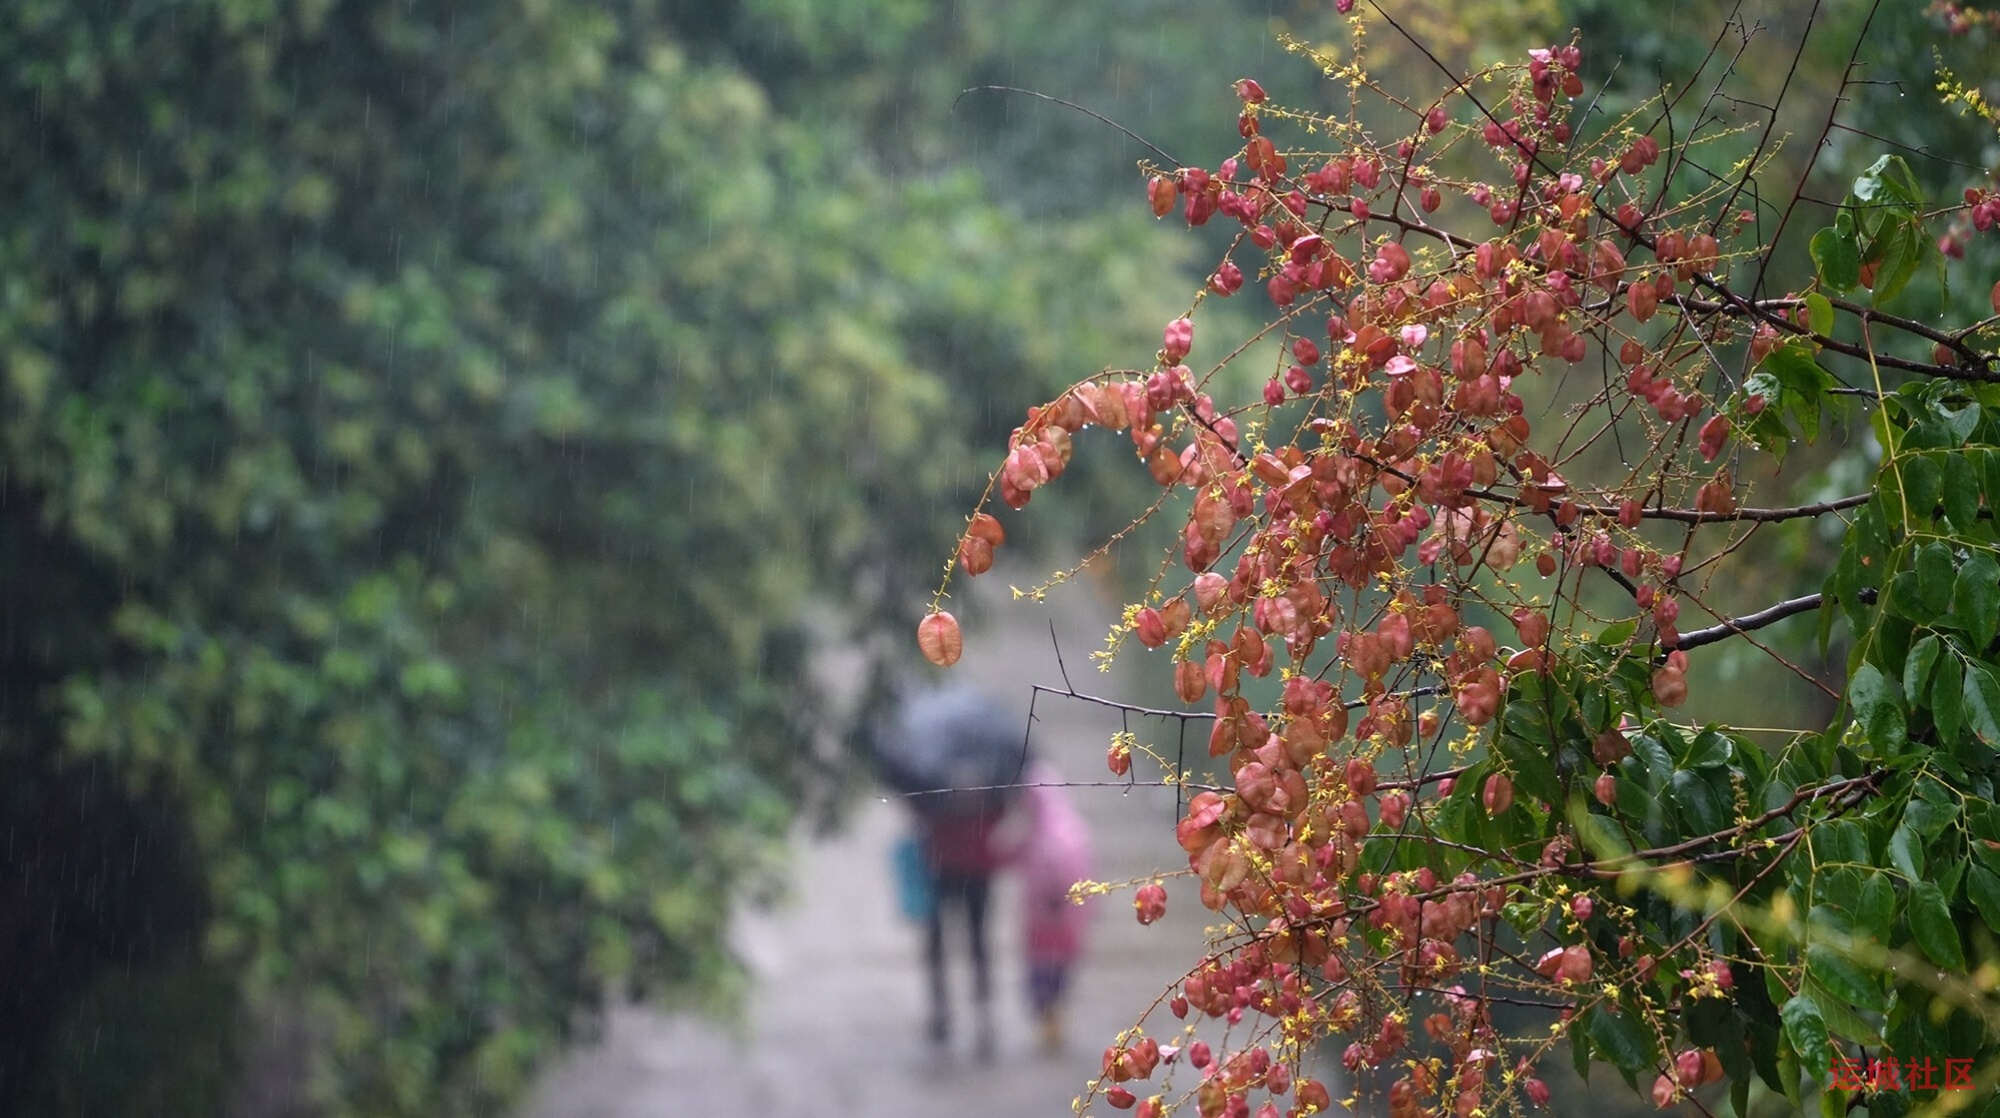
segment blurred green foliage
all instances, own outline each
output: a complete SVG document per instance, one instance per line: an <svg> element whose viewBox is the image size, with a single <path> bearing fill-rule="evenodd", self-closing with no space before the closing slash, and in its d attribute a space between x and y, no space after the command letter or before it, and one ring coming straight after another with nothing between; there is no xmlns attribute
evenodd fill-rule
<svg viewBox="0 0 2000 1118"><path fill-rule="evenodd" d="M160 1095L129 1047L150 1033L167 1070L192 1029L230 1030L232 1015L189 1012L171 1029L118 1020L117 973L136 964L219 973L235 999L300 1007L319 1024L314 1092L336 1115L491 1113L520 1090L578 1012L630 981L686 999L727 993L733 972L724 935L732 899L769 884L831 715L808 673L816 603L838 607L833 631L907 630L1005 418L1149 332L1128 297L1170 261L1134 221L1059 226L998 207L974 174L885 154L900 88L868 77L926 63L922 38L942 17L928 5L405 4L203 0L179 5L12 4L0 37L5 212L0 219L0 584L4 589L4 756L10 963L0 1101L122 1109L109 1059L130 1072L123 1108ZM63 1041L107 1022L118 1045ZM910 146L949 147L936 118Z"/></svg>

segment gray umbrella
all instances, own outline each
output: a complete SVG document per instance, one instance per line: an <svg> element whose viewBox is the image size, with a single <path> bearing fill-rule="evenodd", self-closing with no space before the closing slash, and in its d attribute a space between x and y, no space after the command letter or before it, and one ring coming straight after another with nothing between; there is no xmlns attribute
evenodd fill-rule
<svg viewBox="0 0 2000 1118"><path fill-rule="evenodd" d="M982 691L966 686L954 686L915 694L903 703L896 717L874 737L872 752L883 780L893 788L910 796L914 809L932 816L956 816L996 810L1006 803L1020 779L1026 761L1024 728L1004 707Z"/></svg>

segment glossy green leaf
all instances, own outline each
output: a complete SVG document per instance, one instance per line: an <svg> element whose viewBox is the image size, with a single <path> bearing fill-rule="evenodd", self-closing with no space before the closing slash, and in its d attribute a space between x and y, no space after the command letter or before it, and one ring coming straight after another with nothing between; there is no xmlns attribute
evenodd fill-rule
<svg viewBox="0 0 2000 1118"><path fill-rule="evenodd" d="M1978 426L1983 410L1977 401L1968 401L1954 405L1940 401L1933 403L1932 414L1942 421L1944 427L1951 435L1951 447L1962 447ZM1981 487L1978 466L1968 454L1953 454L1944 457L1942 464L1947 480L1945 499L1950 501L1951 477L1954 464L1964 466L1967 483L1964 487L1975 504ZM1957 522L1962 529L1971 528L1971 519Z"/></svg>
<svg viewBox="0 0 2000 1118"><path fill-rule="evenodd" d="M1667 780L1675 768L1671 755L1656 737L1647 733L1632 735L1630 739L1633 749L1632 759L1657 786Z"/></svg>
<svg viewBox="0 0 2000 1118"><path fill-rule="evenodd" d="M1939 739L1946 743L1955 741L1964 727L1963 712L1963 669L1955 652L1948 650L1941 658L1934 672L1930 693L1929 706Z"/></svg>
<svg viewBox="0 0 2000 1118"><path fill-rule="evenodd" d="M1807 307L1809 328L1815 333L1823 336L1831 333L1835 320L1834 308L1831 303L1824 295L1815 292L1806 294L1803 304ZM1840 286L1852 287L1851 283Z"/></svg>
<svg viewBox="0 0 2000 1118"><path fill-rule="evenodd" d="M1856 670L1849 682L1847 697L1852 709L1854 720L1862 726L1870 745L1878 755L1893 756L1900 752L1906 739L1906 727L1899 686L1885 677L1871 664L1865 664Z"/></svg>
<svg viewBox="0 0 2000 1118"><path fill-rule="evenodd" d="M1706 727L1694 737L1681 761L1680 767L1689 769L1718 768L1727 766L1734 749L1729 738L1713 727Z"/></svg>
<svg viewBox="0 0 2000 1118"><path fill-rule="evenodd" d="M1805 948L1807 974L1848 1004L1862 1009L1881 1010L1885 1002L1879 979L1846 955L1827 944L1814 943Z"/></svg>
<svg viewBox="0 0 2000 1118"><path fill-rule="evenodd" d="M1759 371L1747 378L1740 391L1733 399L1735 403L1731 414L1756 445L1781 463L1789 451L1792 435L1783 418L1786 409L1783 386L1770 373ZM1748 414L1743 405L1753 397L1762 397L1765 405L1754 415Z"/></svg>
<svg viewBox="0 0 2000 1118"><path fill-rule="evenodd" d="M1865 864L1870 861L1868 840L1861 827L1849 819L1837 819L1820 824L1811 831L1812 850L1817 861L1840 864Z"/></svg>
<svg viewBox="0 0 2000 1118"><path fill-rule="evenodd" d="M1950 547L1940 541L1931 541L1919 550L1916 559L1919 591L1924 609L1935 614L1943 614L1951 604L1955 582L1959 573Z"/></svg>
<svg viewBox="0 0 2000 1118"><path fill-rule="evenodd" d="M1879 242L1878 269L1873 290L1875 304L1879 305L1893 300L1913 278L1923 260L1922 248L1926 240L1913 221L1891 217L1888 221Z"/></svg>
<svg viewBox="0 0 2000 1118"><path fill-rule="evenodd" d="M1812 1068L1830 1067L1832 1049L1826 1025L1816 1004L1806 994L1795 995L1785 1002L1780 1011L1785 1035L1803 1065Z"/></svg>
<svg viewBox="0 0 2000 1118"><path fill-rule="evenodd" d="M1893 927L1897 898L1896 890L1886 875L1877 872L1869 874L1855 904L1854 913L1859 927L1880 940L1886 942Z"/></svg>
<svg viewBox="0 0 2000 1118"><path fill-rule="evenodd" d="M1912 882L1922 879L1926 865L1926 852L1924 839L1915 829L1905 826L1898 826L1892 834L1888 846L1889 862Z"/></svg>
<svg viewBox="0 0 2000 1118"><path fill-rule="evenodd" d="M1590 1079L1590 1072L1594 1062L1588 1038L1582 1029L1571 1029L1569 1033L1572 1066L1580 1082L1588 1083Z"/></svg>
<svg viewBox="0 0 2000 1118"><path fill-rule="evenodd" d="M1501 732L1495 736L1496 749L1506 761L1520 791L1544 802L1559 803L1563 798L1554 762L1557 743L1543 699L1534 691L1517 691L1504 706L1501 719ZM1536 685L1517 683L1517 688Z"/></svg>
<svg viewBox="0 0 2000 1118"><path fill-rule="evenodd" d="M1758 1015L1746 1030L1750 1059L1758 1077L1775 1091L1782 1091L1782 1081L1779 1070L1780 1049L1787 1049L1791 1046L1784 1041L1782 1022L1775 1005L1763 998L1764 1008L1768 1008L1768 1013ZM1748 998L1753 996L1746 987L1743 997Z"/></svg>
<svg viewBox="0 0 2000 1118"><path fill-rule="evenodd" d="M1820 415L1828 396L1826 391L1835 385L1834 379L1817 361L1809 343L1802 340L1775 347L1758 367L1773 376L1782 387L1782 405L1799 423L1802 436L1809 442L1815 441L1818 435Z"/></svg>
<svg viewBox="0 0 2000 1118"><path fill-rule="evenodd" d="M1996 675L1994 668L1985 662L1975 661L1967 666L1961 691L1963 712L1967 726L1980 741L1989 747L2000 748L2000 675Z"/></svg>
<svg viewBox="0 0 2000 1118"><path fill-rule="evenodd" d="M2000 566L1988 551L1982 550L1974 552L1956 572L1949 602L1952 621L1967 633L1975 650L1982 650L1990 645L2000 627Z"/></svg>
<svg viewBox="0 0 2000 1118"><path fill-rule="evenodd" d="M1945 456L1942 465L1943 478L1941 496L1945 513L1953 529L1962 534L1973 532L1978 527L1981 490L1981 485L1976 466L1962 453ZM1978 410L1975 404L1964 410L1976 417Z"/></svg>
<svg viewBox="0 0 2000 1118"><path fill-rule="evenodd" d="M1851 1005L1841 996L1829 989L1809 969L1800 990L1812 999L1819 1008L1831 1036L1867 1045L1881 1044L1879 1031L1869 1015Z"/></svg>
<svg viewBox="0 0 2000 1118"><path fill-rule="evenodd" d="M1580 799L1572 805L1570 817L1583 850L1598 859L1610 859L1623 857L1632 853L1631 846L1615 822L1606 816L1588 811L1588 804Z"/></svg>
<svg viewBox="0 0 2000 1118"><path fill-rule="evenodd" d="M1943 480L1941 467L1936 459L1926 454L1911 454L1898 459L1895 467L1901 478L1903 495L1909 517L1919 525L1926 524L1934 511L1940 498Z"/></svg>
<svg viewBox="0 0 2000 1118"><path fill-rule="evenodd" d="M1907 162L1899 155L1885 153L1858 176L1849 189L1854 201L1868 207L1884 207L1892 212L1911 213L1924 204L1924 197Z"/></svg>
<svg viewBox="0 0 2000 1118"><path fill-rule="evenodd" d="M1911 886L1907 908L1907 916L1913 937L1926 954L1940 966L1953 970L1964 970L1965 958L1958 932L1953 922L1948 902L1938 885L1929 881L1919 881Z"/></svg>
<svg viewBox="0 0 2000 1118"><path fill-rule="evenodd" d="M1966 892L1989 928L2000 933L2000 875L1982 865L1976 863L1970 866L1965 880Z"/></svg>
<svg viewBox="0 0 2000 1118"><path fill-rule="evenodd" d="M1689 836L1716 833L1727 827L1730 821L1729 802L1724 796L1720 795L1702 773L1684 770L1675 773L1669 784L1669 792L1686 824Z"/></svg>
<svg viewBox="0 0 2000 1118"><path fill-rule="evenodd" d="M1924 777L1917 787L1918 795L1906 802L1902 825L1910 827L1928 844L1936 841L1959 815L1959 804L1953 793L1931 777Z"/></svg>
<svg viewBox="0 0 2000 1118"><path fill-rule="evenodd" d="M1817 275L1822 283L1836 291L1847 291L1855 287L1859 280L1861 262L1859 246L1851 236L1844 236L1836 229L1831 227L1821 230L1812 237L1809 247Z"/></svg>
<svg viewBox="0 0 2000 1118"><path fill-rule="evenodd" d="M1620 1070L1631 1073L1643 1072L1652 1066L1657 1057L1657 1050L1652 1032L1634 1016L1619 1012L1610 1003L1601 1003L1588 1011L1584 1029L1595 1049Z"/></svg>
<svg viewBox="0 0 2000 1118"><path fill-rule="evenodd" d="M1905 661L1902 685L1903 694L1910 697L1912 701L1927 695L1930 681L1942 648L1942 642L1934 635L1926 635L1912 647Z"/></svg>
<svg viewBox="0 0 2000 1118"><path fill-rule="evenodd" d="M1988 448L1968 449L1965 454L1976 464L1982 483L1982 490L1988 497L1989 508L1993 500L1992 495L2000 493L2000 450Z"/></svg>

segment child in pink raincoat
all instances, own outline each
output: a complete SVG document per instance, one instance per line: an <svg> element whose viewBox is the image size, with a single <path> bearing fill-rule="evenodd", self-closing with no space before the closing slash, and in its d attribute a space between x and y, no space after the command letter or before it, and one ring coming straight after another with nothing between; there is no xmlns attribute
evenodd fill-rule
<svg viewBox="0 0 2000 1118"><path fill-rule="evenodd" d="M1091 875L1091 841L1087 824L1073 806L1056 772L1045 763L1036 762L1026 771L1022 801L1025 832L1015 853L1021 878L1030 1002L1039 1020L1043 1048L1050 1051L1060 1046L1063 1029L1062 1005L1073 967L1082 950L1089 907L1070 900L1070 888Z"/></svg>

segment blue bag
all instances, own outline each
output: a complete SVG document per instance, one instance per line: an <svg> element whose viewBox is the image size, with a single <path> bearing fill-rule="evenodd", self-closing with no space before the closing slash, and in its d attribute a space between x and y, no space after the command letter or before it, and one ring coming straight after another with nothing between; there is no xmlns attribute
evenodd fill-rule
<svg viewBox="0 0 2000 1118"><path fill-rule="evenodd" d="M892 851L892 859L897 881L900 906L904 918L920 923L928 921L936 902L927 853L921 840L915 835L905 835L897 841Z"/></svg>

